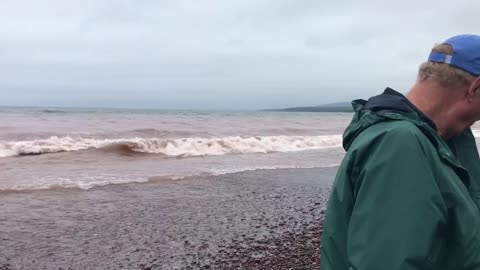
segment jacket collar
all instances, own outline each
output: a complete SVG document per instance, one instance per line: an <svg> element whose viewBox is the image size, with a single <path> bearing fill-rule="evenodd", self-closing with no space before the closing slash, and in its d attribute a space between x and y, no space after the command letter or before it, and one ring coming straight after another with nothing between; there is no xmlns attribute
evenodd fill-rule
<svg viewBox="0 0 480 270"><path fill-rule="evenodd" d="M434 122L412 103L402 94L396 91L391 88L387 87L383 93L379 95L370 98L366 103L364 108L368 110L375 111L396 111L410 113L415 113L418 115L419 119L426 123L430 126L436 131L436 126Z"/></svg>

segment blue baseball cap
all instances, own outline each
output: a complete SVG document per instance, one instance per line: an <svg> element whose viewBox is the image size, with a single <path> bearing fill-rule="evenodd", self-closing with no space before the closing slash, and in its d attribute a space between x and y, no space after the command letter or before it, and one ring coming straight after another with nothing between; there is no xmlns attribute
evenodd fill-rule
<svg viewBox="0 0 480 270"><path fill-rule="evenodd" d="M445 63L469 73L476 76L480 76L480 36L476 35L466 35L461 35L455 36L449 39L442 43L449 45L453 48L453 55L449 55L435 52L431 52L429 56L428 61L440 63Z"/></svg>

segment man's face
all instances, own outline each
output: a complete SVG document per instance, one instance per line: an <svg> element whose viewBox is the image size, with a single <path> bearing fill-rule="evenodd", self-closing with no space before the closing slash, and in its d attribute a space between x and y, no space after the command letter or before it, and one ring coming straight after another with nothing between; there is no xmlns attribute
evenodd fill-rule
<svg viewBox="0 0 480 270"><path fill-rule="evenodd" d="M447 130L445 130L442 136L447 138L458 135L465 129L473 125L476 121L480 120L480 77L473 80L467 85L461 88L455 89L454 93L457 93L450 97L451 106L448 110L447 108L445 117L450 118Z"/></svg>
<svg viewBox="0 0 480 270"><path fill-rule="evenodd" d="M471 82L468 87L464 105L462 106L465 106L466 116L466 120L470 122L471 123L469 126L480 119L480 77L478 77L472 81Z"/></svg>

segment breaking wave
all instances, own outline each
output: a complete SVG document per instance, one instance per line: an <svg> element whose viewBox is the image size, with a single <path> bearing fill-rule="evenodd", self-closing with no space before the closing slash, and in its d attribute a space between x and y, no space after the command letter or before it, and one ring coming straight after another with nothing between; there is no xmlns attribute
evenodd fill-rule
<svg viewBox="0 0 480 270"><path fill-rule="evenodd" d="M182 157L214 155L239 154L283 152L288 152L340 147L342 140L342 135L306 136L285 136L261 136L245 137L235 136L219 138L188 138L172 139L150 138L109 139L74 138L69 136L61 137L51 137L47 139L24 141L0 142L0 157L7 157L27 155L39 155L43 154L75 151L93 149L99 149L107 152L126 153L137 153L160 154L167 156Z"/></svg>

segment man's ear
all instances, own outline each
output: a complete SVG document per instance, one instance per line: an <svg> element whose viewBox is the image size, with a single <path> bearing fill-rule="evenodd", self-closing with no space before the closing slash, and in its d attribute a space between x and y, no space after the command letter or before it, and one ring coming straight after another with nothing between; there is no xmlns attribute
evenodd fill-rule
<svg viewBox="0 0 480 270"><path fill-rule="evenodd" d="M476 77L471 83L468 90L468 95L471 97L478 95L480 95L480 76L478 77Z"/></svg>
<svg viewBox="0 0 480 270"><path fill-rule="evenodd" d="M473 102L477 96L477 95L480 96L480 76L471 81L466 90L466 92L464 92L465 96L469 103Z"/></svg>

